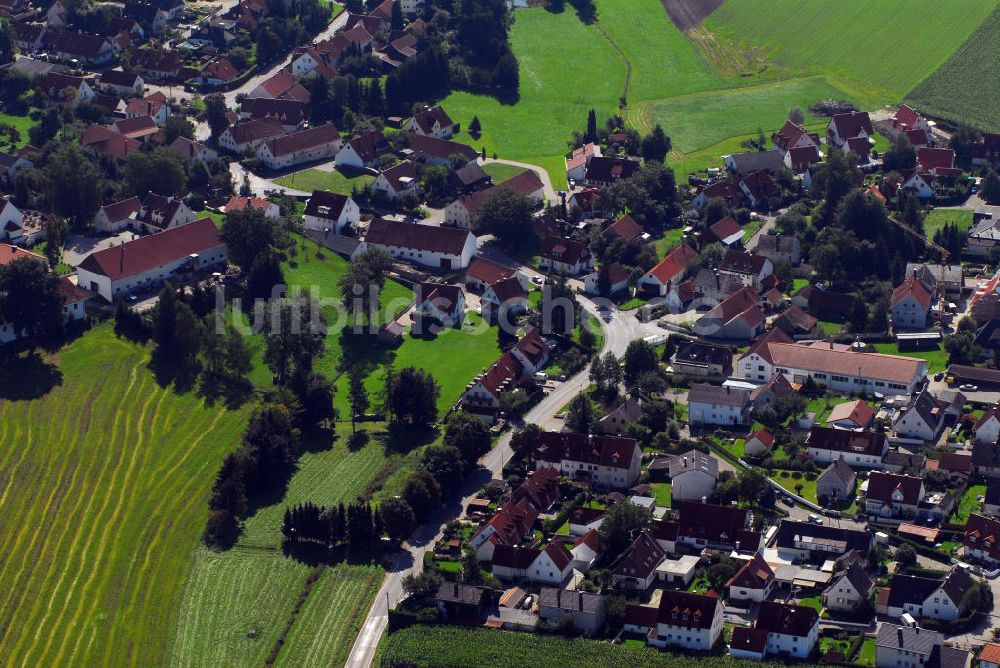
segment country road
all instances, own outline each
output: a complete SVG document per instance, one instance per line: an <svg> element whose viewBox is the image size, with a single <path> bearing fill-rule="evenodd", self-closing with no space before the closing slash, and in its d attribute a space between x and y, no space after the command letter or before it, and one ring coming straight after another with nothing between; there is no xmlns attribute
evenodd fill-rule
<svg viewBox="0 0 1000 668"><path fill-rule="evenodd" d="M410 571L419 572L422 568L424 555L441 536L444 524L460 516L467 504L489 479L501 477L502 466L511 456L510 442L512 434L509 430L501 438L498 444L480 460L481 468L465 482L459 496L452 498L446 506L436 511L414 533L405 545L404 551L396 555L356 640L346 664L349 668L366 668L371 665L379 641L386 628L388 619L387 612L403 599L402 579ZM629 342L659 331L654 325L640 323L632 314L626 315L616 311L610 321L605 322L599 316L596 305L590 300L580 295L580 303L588 312L598 317L605 335L603 354L609 351L620 357L624 354ZM524 422L545 428L552 423L557 412L589 384L589 370L585 368L582 372L560 384L524 416Z"/></svg>

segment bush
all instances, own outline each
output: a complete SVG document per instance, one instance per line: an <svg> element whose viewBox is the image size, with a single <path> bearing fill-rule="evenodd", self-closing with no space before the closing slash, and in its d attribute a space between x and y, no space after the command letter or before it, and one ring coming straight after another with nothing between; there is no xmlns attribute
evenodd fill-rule
<svg viewBox="0 0 1000 668"><path fill-rule="evenodd" d="M797 480L801 480L802 478L802 473L798 471L794 471L791 475L792 479Z"/></svg>

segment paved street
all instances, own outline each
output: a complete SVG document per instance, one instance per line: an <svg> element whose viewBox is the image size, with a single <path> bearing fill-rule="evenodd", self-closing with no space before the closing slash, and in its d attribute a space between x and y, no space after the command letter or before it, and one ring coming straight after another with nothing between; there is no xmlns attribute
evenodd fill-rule
<svg viewBox="0 0 1000 668"><path fill-rule="evenodd" d="M387 624L387 610L399 603L403 596L401 585L402 579L411 569L418 571L422 568L424 553L440 538L443 525L461 514L468 502L490 478L501 478L502 465L511 457L510 441L512 434L509 430L501 438L497 446L480 460L481 468L463 487L460 499L454 499L445 507L432 514L428 521L419 527L404 547L405 551L394 559L356 641L346 665L351 668L367 668L371 663L375 650ZM589 384L589 371L585 370L559 385L524 416L524 423L537 424L544 428L554 422L553 417L568 402ZM638 322L634 316L615 313L610 322L601 321L605 336L603 354L610 351L621 357L631 340L645 337L659 328ZM588 312L598 315L596 304L582 296L579 301Z"/></svg>

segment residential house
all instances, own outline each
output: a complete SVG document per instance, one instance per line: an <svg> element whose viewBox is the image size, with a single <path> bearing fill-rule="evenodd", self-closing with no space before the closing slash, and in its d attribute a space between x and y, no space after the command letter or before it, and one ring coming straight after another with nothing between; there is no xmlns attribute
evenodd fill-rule
<svg viewBox="0 0 1000 668"><path fill-rule="evenodd" d="M227 58L223 57L213 61L204 67L196 76L190 80L194 83L198 83L210 86L217 86L229 83L236 80L241 74L238 68L230 62Z"/></svg>
<svg viewBox="0 0 1000 668"><path fill-rule="evenodd" d="M787 519L782 519L779 525L774 545L780 558L790 562L823 562L829 560L835 560L854 550L867 555L873 543L872 534L865 530L856 530Z"/></svg>
<svg viewBox="0 0 1000 668"><path fill-rule="evenodd" d="M118 54L118 49L108 38L90 34L64 31L65 32L47 32L43 38L43 46L52 57L59 61L69 63L75 60L80 64L89 67L101 67L111 62Z"/></svg>
<svg viewBox="0 0 1000 668"><path fill-rule="evenodd" d="M62 0L56 0L47 10L45 16L45 22L48 27L54 29L58 29L66 26L69 20L69 12Z"/></svg>
<svg viewBox="0 0 1000 668"><path fill-rule="evenodd" d="M805 309L810 314L821 320L832 322L845 322L853 313L855 297L849 294L839 293L828 289L821 285L808 285L796 292L792 297L792 303Z"/></svg>
<svg viewBox="0 0 1000 668"><path fill-rule="evenodd" d="M835 575L821 597L822 604L827 610L850 613L859 611L871 598L874 588L874 581L858 562L852 562L849 566Z"/></svg>
<svg viewBox="0 0 1000 668"><path fill-rule="evenodd" d="M189 224L195 222L196 216L184 203L181 199L174 197L168 197L149 192L143 200L141 209L134 223L134 227L139 231L151 234Z"/></svg>
<svg viewBox="0 0 1000 668"><path fill-rule="evenodd" d="M286 132L291 133L301 129L306 117L308 108L306 103L292 99L254 98L246 98L240 104L240 117L246 120L259 120L265 118L273 118L279 121Z"/></svg>
<svg viewBox="0 0 1000 668"><path fill-rule="evenodd" d="M264 198L253 196L231 196L224 207L225 214L242 211L249 209L255 210L261 212L265 218L278 218L280 214L280 209L278 205Z"/></svg>
<svg viewBox="0 0 1000 668"><path fill-rule="evenodd" d="M751 208L760 209L766 207L769 198L777 197L781 193L781 189L767 171L761 170L744 175L738 180L737 185L743 197Z"/></svg>
<svg viewBox="0 0 1000 668"><path fill-rule="evenodd" d="M606 514L605 510L582 506L574 509L570 514L568 519L569 527L570 536L586 536L590 531L598 530ZM546 471L552 471L555 469L538 469Z"/></svg>
<svg viewBox="0 0 1000 668"><path fill-rule="evenodd" d="M774 320L773 326L781 330L793 340L812 338L817 338L815 334L819 333L818 319L807 312L797 304L793 304Z"/></svg>
<svg viewBox="0 0 1000 668"><path fill-rule="evenodd" d="M927 318L933 299L931 294L916 276L912 276L894 289L890 302L890 309L894 329L924 329L927 325Z"/></svg>
<svg viewBox="0 0 1000 668"><path fill-rule="evenodd" d="M542 240L539 254L540 258L539 265L541 269L564 275L578 275L593 268L593 258L587 245L572 239L550 236Z"/></svg>
<svg viewBox="0 0 1000 668"><path fill-rule="evenodd" d="M466 278L465 283L467 288L475 292L483 292L488 286L509 278L516 278L521 284L523 289L527 289L527 280L523 273L515 268L511 268L481 256L476 256L471 262L466 271Z"/></svg>
<svg viewBox="0 0 1000 668"><path fill-rule="evenodd" d="M95 215L94 224L97 231L108 234L115 234L135 224L142 208L142 204L138 197L132 197L114 203L102 206Z"/></svg>
<svg viewBox="0 0 1000 668"><path fill-rule="evenodd" d="M582 181L585 176L588 165L592 157L602 157L602 151L600 145L589 142L575 149L565 157L565 162L567 177L568 181Z"/></svg>
<svg viewBox="0 0 1000 668"><path fill-rule="evenodd" d="M972 457L972 461L975 472L981 475L993 477L994 476L1000 476L1000 447L995 443L985 443L977 441L973 444Z"/></svg>
<svg viewBox="0 0 1000 668"><path fill-rule="evenodd" d="M643 591L648 590L656 580L657 572L657 566L666 559L666 553L648 530L642 530L633 541L609 567L611 573L616 585L624 589Z"/></svg>
<svg viewBox="0 0 1000 668"><path fill-rule="evenodd" d="M852 111L853 112L835 114L829 122L827 130L827 137L829 145L841 148L852 138L860 138L868 141L874 134L872 123L868 112Z"/></svg>
<svg viewBox="0 0 1000 668"><path fill-rule="evenodd" d="M163 139L163 133L152 118L148 116L137 117L115 120L112 125L112 131L122 136L136 141L144 145L154 145L162 143Z"/></svg>
<svg viewBox="0 0 1000 668"><path fill-rule="evenodd" d="M1000 643L988 642L984 644L978 659L979 661L978 668L1000 668Z"/></svg>
<svg viewBox="0 0 1000 668"><path fill-rule="evenodd" d="M539 514L540 510L532 504L529 498L523 498L516 502L508 501L485 523L469 538L469 545L480 560L495 560L495 549L500 546L511 548L519 544L527 537L531 535L532 528ZM505 557L512 558L519 555L508 553Z"/></svg>
<svg viewBox="0 0 1000 668"><path fill-rule="evenodd" d="M136 49L129 53L128 68L143 76L146 80L168 81L178 79L179 75L184 63L182 55L176 51L169 51L158 49Z"/></svg>
<svg viewBox="0 0 1000 668"><path fill-rule="evenodd" d="M414 198L417 202L421 193L420 180L413 162L409 161L403 161L380 172L373 184L373 190L387 199L393 201L408 197Z"/></svg>
<svg viewBox="0 0 1000 668"><path fill-rule="evenodd" d="M579 480L585 480L602 487L626 489L635 483L640 474L641 450L634 439L624 437L553 432L544 432L536 459L536 468L545 467L558 469L563 475Z"/></svg>
<svg viewBox="0 0 1000 668"><path fill-rule="evenodd" d="M922 135L922 140L911 141L915 146L927 144L931 141L934 124L909 105L903 104L898 109L889 124L890 134L898 135L903 132L909 137L912 130Z"/></svg>
<svg viewBox="0 0 1000 668"><path fill-rule="evenodd" d="M285 131L280 121L274 118L269 117L237 124L225 129L219 136L217 141L220 148L235 154L242 155L248 153L256 153L257 149L265 142L285 135Z"/></svg>
<svg viewBox="0 0 1000 668"><path fill-rule="evenodd" d="M338 194L315 189L307 202L303 215L303 224L306 229L317 230L333 230L340 235L346 229L356 225L360 220L360 209L351 196Z"/></svg>
<svg viewBox="0 0 1000 668"><path fill-rule="evenodd" d="M415 293L415 309L411 315L414 323L414 329L421 333L426 327L436 325L447 327L461 327L465 314L465 296L461 288L457 286L437 283L421 283L416 286Z"/></svg>
<svg viewBox="0 0 1000 668"><path fill-rule="evenodd" d="M442 165L453 169L461 167L477 160L480 155L468 145L447 140L418 134L413 136L410 141L409 150L416 161L434 165Z"/></svg>
<svg viewBox="0 0 1000 668"><path fill-rule="evenodd" d="M925 497L925 490L923 480L917 477L874 471L869 476L867 483L865 509L868 514L892 518L913 518L917 516L918 507Z"/></svg>
<svg viewBox="0 0 1000 668"><path fill-rule="evenodd" d="M745 176L755 172L763 171L773 174L777 174L783 170L785 166L782 151L778 150L769 150L767 151L757 151L741 153L724 156L725 168L735 176Z"/></svg>
<svg viewBox="0 0 1000 668"><path fill-rule="evenodd" d="M79 287L96 293L109 302L136 291L152 289L169 280L179 283L191 272L205 270L226 265L226 248L217 229L210 218L200 220L92 253L85 258L77 268Z"/></svg>
<svg viewBox="0 0 1000 668"><path fill-rule="evenodd" d="M515 276L494 283L486 288L481 297L481 313L489 322L497 322L509 315L516 316L524 313L527 309L528 295L521 282Z"/></svg>
<svg viewBox="0 0 1000 668"><path fill-rule="evenodd" d="M670 463L669 473L671 480L671 498L675 501L695 501L704 499L712 493L719 475L719 461L715 457L693 449L686 453L673 456Z"/></svg>
<svg viewBox="0 0 1000 668"><path fill-rule="evenodd" d="M605 613L605 604L603 595L573 590L546 587L542 587L538 598L539 616L557 628L567 619L572 620L573 627L579 631L593 635L597 634L603 625Z"/></svg>
<svg viewBox="0 0 1000 668"><path fill-rule="evenodd" d="M1000 480L993 478L988 478L981 510L982 514L987 516L996 517L1000 516Z"/></svg>
<svg viewBox="0 0 1000 668"><path fill-rule="evenodd" d="M976 442L980 443L995 444L1000 436L1000 403L986 410L974 425L973 431Z"/></svg>
<svg viewBox="0 0 1000 668"><path fill-rule="evenodd" d="M49 72L38 85L38 89L49 98L55 100L65 99L67 89L74 92L74 104L78 102L89 102L94 99L95 93L89 82L82 77L55 72Z"/></svg>
<svg viewBox="0 0 1000 668"><path fill-rule="evenodd" d="M992 133L984 133L981 139L973 145L973 151L972 164L978 166L988 166L1000 164L1000 134Z"/></svg>
<svg viewBox="0 0 1000 668"><path fill-rule="evenodd" d="M690 584L701 561L700 556L690 555L683 555L678 558L667 558L657 566L657 582L678 589L686 589Z"/></svg>
<svg viewBox="0 0 1000 668"><path fill-rule="evenodd" d="M925 387L919 394L910 397L909 403L898 411L893 422L893 428L897 436L905 438L931 442L935 441L945 425L945 409L948 404L944 401L939 402Z"/></svg>
<svg viewBox="0 0 1000 668"><path fill-rule="evenodd" d="M971 656L968 652L944 645L944 638L941 633L918 627L898 626L883 622L879 627L875 642L876 654L876 667L881 668L968 668Z"/></svg>
<svg viewBox="0 0 1000 668"><path fill-rule="evenodd" d="M525 383L547 363L551 352L537 328L531 327L526 333L511 349L506 352L484 373L479 375L469 384L462 398L463 410L488 422L492 422L501 414L501 397L504 392L515 390Z"/></svg>
<svg viewBox="0 0 1000 668"><path fill-rule="evenodd" d="M155 124L160 125L165 124L171 113L171 108L162 93L157 92L144 98L134 98L127 103L125 111L125 115L126 119L141 117L151 117Z"/></svg>
<svg viewBox="0 0 1000 668"><path fill-rule="evenodd" d="M620 180L629 178L638 172L640 165L638 161L625 158L613 157L606 157L594 155L587 162L582 182L584 185L596 187L606 187Z"/></svg>
<svg viewBox="0 0 1000 668"><path fill-rule="evenodd" d="M821 160L823 156L818 147L814 146L805 146L791 149L784 154L783 160L785 167L797 174L803 174L809 170L812 166L818 164Z"/></svg>
<svg viewBox="0 0 1000 668"><path fill-rule="evenodd" d="M440 586L434 598L439 613L443 619L456 622L463 621L475 622L481 619L485 611L487 603L487 590L484 588L457 582L443 581Z"/></svg>
<svg viewBox="0 0 1000 668"><path fill-rule="evenodd" d="M727 298L695 321L693 328L694 333L701 337L728 340L752 340L764 332L766 318L756 294L751 288L745 287Z"/></svg>
<svg viewBox="0 0 1000 668"><path fill-rule="evenodd" d="M685 650L708 651L714 648L722 636L723 626L723 606L718 596L713 593L706 595L675 590L663 590L658 608L645 606L627 605L625 612L625 630L645 634L647 644L656 648L677 647Z"/></svg>
<svg viewBox="0 0 1000 668"><path fill-rule="evenodd" d="M727 251L719 267L720 274L733 276L746 286L751 287L755 290L760 290L764 284L764 279L772 275L774 270L773 263L765 257L732 249Z"/></svg>
<svg viewBox="0 0 1000 668"><path fill-rule="evenodd" d="M287 68L283 68L257 86L248 93L246 97L253 98L282 99L291 99L305 102L309 102L309 93L301 84L296 81L291 71Z"/></svg>
<svg viewBox="0 0 1000 668"><path fill-rule="evenodd" d="M730 216L726 216L706 228L701 237L701 241L703 245L715 243L719 243L726 247L742 245L744 234L743 230L734 218Z"/></svg>
<svg viewBox="0 0 1000 668"><path fill-rule="evenodd" d="M218 159L218 153L213 149L200 142L195 141L179 135L168 147L190 163L211 163Z"/></svg>
<svg viewBox="0 0 1000 668"><path fill-rule="evenodd" d="M600 535L596 529L591 529L585 534L576 539L570 551L573 556L573 568L583 573L588 573L593 567L604 551Z"/></svg>
<svg viewBox="0 0 1000 668"><path fill-rule="evenodd" d="M552 542L534 559L527 573L527 578L533 582L560 586L569 579L573 571L573 555L563 542Z"/></svg>
<svg viewBox="0 0 1000 668"><path fill-rule="evenodd" d="M928 374L926 361L908 357L875 353L862 353L823 344L809 346L775 341L764 341L751 347L737 364L737 375L744 380L762 382L773 377L774 373L781 373L792 384L805 384L809 378L819 386L838 392L857 392L862 390L887 394L912 394Z"/></svg>
<svg viewBox="0 0 1000 668"><path fill-rule="evenodd" d="M843 459L845 463L852 467L881 468L884 457L888 451L888 438L886 434L874 432L858 432L831 427L813 426L805 441L805 446L810 458L818 464L828 465L839 459Z"/></svg>
<svg viewBox="0 0 1000 668"><path fill-rule="evenodd" d="M955 565L944 579L938 579L896 574L890 580L887 607L888 616L898 618L907 613L918 619L926 618L944 621L953 621L966 614L968 605L964 595L976 584L963 566Z"/></svg>
<svg viewBox="0 0 1000 668"><path fill-rule="evenodd" d="M494 577L506 580L513 580L517 581L527 579L529 570L542 551L534 548L498 544L493 547L491 571Z"/></svg>
<svg viewBox="0 0 1000 668"><path fill-rule="evenodd" d="M354 136L345 143L336 156L336 167L341 168L352 168L357 169L374 168L378 163L380 158L392 153L392 148L380 130L373 130Z"/></svg>
<svg viewBox="0 0 1000 668"><path fill-rule="evenodd" d="M834 406L827 418L826 422L829 427L854 431L864 431L873 421L875 413L869 404L863 400L858 399L841 403Z"/></svg>
<svg viewBox="0 0 1000 668"><path fill-rule="evenodd" d="M755 554L752 558L742 566L726 584L728 600L755 603L760 603L769 598L775 583L775 575L773 570L760 554Z"/></svg>
<svg viewBox="0 0 1000 668"><path fill-rule="evenodd" d="M463 269L467 267L476 251L475 237L468 231L435 226L391 221L383 219L375 219L369 225L365 238L368 245L381 248L397 259L409 261L427 267L450 271Z"/></svg>
<svg viewBox="0 0 1000 668"><path fill-rule="evenodd" d="M104 126L92 123L84 132L80 139L80 144L85 147L90 147L95 151L113 156L118 160L124 161L133 152L141 148L143 143L120 134Z"/></svg>
<svg viewBox="0 0 1000 668"><path fill-rule="evenodd" d="M772 234L759 235L755 250L755 254L768 258L772 263L780 261L787 262L793 266L797 266L801 261L801 245L799 239L795 235Z"/></svg>
<svg viewBox="0 0 1000 668"><path fill-rule="evenodd" d="M601 236L610 241L620 238L627 242L642 238L647 233L630 215L626 214L619 218L601 232Z"/></svg>
<svg viewBox="0 0 1000 668"><path fill-rule="evenodd" d="M744 200L743 192L736 182L728 178L713 182L700 188L696 195L691 202L692 207L701 210L711 199L719 199L725 202L729 206L735 206L742 205Z"/></svg>
<svg viewBox="0 0 1000 668"><path fill-rule="evenodd" d="M106 91L128 96L141 96L145 88L145 83L142 77L138 74L134 72L111 70L105 70L99 74L99 86Z"/></svg>
<svg viewBox="0 0 1000 668"><path fill-rule="evenodd" d="M751 555L760 549L761 537L759 533L749 530L750 516L746 510L735 506L721 506L712 504L691 502L682 505L677 522L659 522L654 524L653 534L659 544L667 551L673 553L678 545L698 550L706 548L731 552L736 551Z"/></svg>
<svg viewBox="0 0 1000 668"><path fill-rule="evenodd" d="M491 179L490 175L476 162L470 162L465 166L453 171L449 175L449 181L453 189L459 194L467 194L483 188L489 184Z"/></svg>
<svg viewBox="0 0 1000 668"><path fill-rule="evenodd" d="M980 561L986 564L989 568L994 569L1000 565L1000 519L973 512L969 517L966 523L963 538L963 543L966 557ZM984 513L995 514L996 498L996 491L994 491L992 503L984 505ZM990 485L995 489L996 484ZM987 509L987 505L994 507Z"/></svg>
<svg viewBox="0 0 1000 668"><path fill-rule="evenodd" d="M34 167L34 162L25 156L23 152L19 151L14 153L10 153L0 152L0 181L8 185L12 185L18 173L21 169Z"/></svg>
<svg viewBox="0 0 1000 668"><path fill-rule="evenodd" d="M737 658L761 660L769 656L776 656L784 658L806 659L812 655L818 641L819 615L815 608L771 601L764 601L760 605L752 627L734 627L730 646L730 654Z"/></svg>
<svg viewBox="0 0 1000 668"><path fill-rule="evenodd" d="M679 343L675 354L671 361L672 373L697 377L728 377L732 372L732 365L733 355L731 350L724 346L715 345L692 340L684 340Z"/></svg>
<svg viewBox="0 0 1000 668"><path fill-rule="evenodd" d="M750 413L750 390L728 386L719 386L702 383L696 383L691 385L688 396L689 414L689 422L691 426L710 425L722 425L733 426L746 424Z"/></svg>
<svg viewBox="0 0 1000 668"><path fill-rule="evenodd" d="M633 397L627 397L625 400L598 421L598 429L602 434L621 435L626 429L628 425L636 423L640 420L642 411L642 403L641 399Z"/></svg>
<svg viewBox="0 0 1000 668"><path fill-rule="evenodd" d="M417 134L442 139L450 139L454 133L456 125L440 105L416 113L403 126L403 130Z"/></svg>
<svg viewBox="0 0 1000 668"><path fill-rule="evenodd" d="M142 2L126 2L122 11L123 17L134 21L149 28L152 34L159 35L166 29L168 20L166 12L153 5Z"/></svg>
<svg viewBox="0 0 1000 668"><path fill-rule="evenodd" d="M797 124L790 120L786 120L785 125L779 130L773 134L771 138L774 148L785 153L794 149L799 148L813 147L819 149L822 145L818 134L809 132L802 126Z"/></svg>
<svg viewBox="0 0 1000 668"><path fill-rule="evenodd" d="M544 198L544 187L538 175L533 170L526 170L520 174L499 184L461 196L449 204L445 210L445 224L472 230L477 220L480 207L499 187L511 190L527 198L533 206L541 203Z"/></svg>
<svg viewBox="0 0 1000 668"><path fill-rule="evenodd" d="M655 266L638 280L638 291L648 297L665 297L673 286L678 284L687 274L690 266L698 256L697 252L686 243L682 243L671 251Z"/></svg>
<svg viewBox="0 0 1000 668"><path fill-rule="evenodd" d="M762 427L748 436L744 444L744 453L748 456L760 457L770 451L774 443L774 437L769 431Z"/></svg>
<svg viewBox="0 0 1000 668"><path fill-rule="evenodd" d="M318 126L266 140L258 147L256 154L258 161L268 168L274 170L284 169L305 163L334 157L340 149L341 137L335 126L331 122Z"/></svg>
<svg viewBox="0 0 1000 668"><path fill-rule="evenodd" d="M816 497L820 502L832 504L854 498L857 478L856 472L841 458L837 458L834 462L821 472L816 479Z"/></svg>
<svg viewBox="0 0 1000 668"><path fill-rule="evenodd" d="M911 262L906 265L905 279L915 275L931 295L938 295L938 282L943 279L945 294L950 297L959 298L962 292L964 280L962 267L958 265L937 265Z"/></svg>
<svg viewBox="0 0 1000 668"><path fill-rule="evenodd" d="M608 284L607 295L602 296L612 297L624 294L628 291L631 273L627 267L618 262L607 265L606 273ZM583 280L585 293L592 296L601 295L601 272L603 267L586 275Z"/></svg>

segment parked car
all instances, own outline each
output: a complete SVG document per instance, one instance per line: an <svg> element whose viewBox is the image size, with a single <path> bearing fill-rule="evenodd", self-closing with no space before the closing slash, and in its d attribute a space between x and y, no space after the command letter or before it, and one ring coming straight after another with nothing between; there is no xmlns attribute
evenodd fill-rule
<svg viewBox="0 0 1000 668"><path fill-rule="evenodd" d="M963 384L959 386L959 390L966 392L974 392L979 390L978 386L973 384Z"/></svg>
<svg viewBox="0 0 1000 668"><path fill-rule="evenodd" d="M810 522L811 522L815 524L823 524L822 520L818 515L814 514L809 514L808 518Z"/></svg>
<svg viewBox="0 0 1000 668"><path fill-rule="evenodd" d="M944 375L943 372L939 372L935 374L934 373L933 379L938 382L942 380Z"/></svg>

